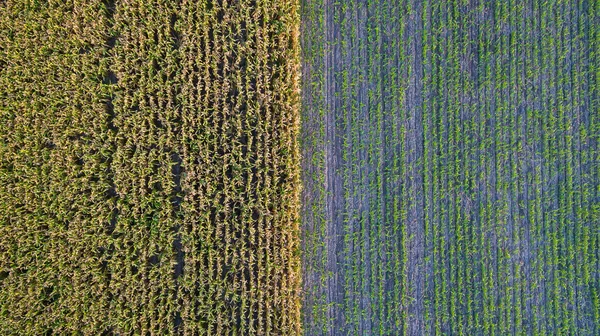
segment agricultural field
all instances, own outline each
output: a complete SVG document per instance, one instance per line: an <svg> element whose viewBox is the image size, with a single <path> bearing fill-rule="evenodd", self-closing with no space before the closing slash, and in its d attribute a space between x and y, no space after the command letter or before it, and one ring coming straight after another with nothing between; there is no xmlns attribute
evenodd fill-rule
<svg viewBox="0 0 600 336"><path fill-rule="evenodd" d="M9 0L0 2L0 335L251 335L300 335L300 306L299 199L300 195L299 146L299 13L296 1L210 1L116 0L30 1Z"/></svg>
<svg viewBox="0 0 600 336"><path fill-rule="evenodd" d="M303 326L305 335L600 335L600 134L600 2L594 1L369 0L365 1L304 0L301 5L302 109L302 174Z"/></svg>
<svg viewBox="0 0 600 336"><path fill-rule="evenodd" d="M600 335L600 2L596 0L363 0L226 0L0 0L0 335Z"/></svg>

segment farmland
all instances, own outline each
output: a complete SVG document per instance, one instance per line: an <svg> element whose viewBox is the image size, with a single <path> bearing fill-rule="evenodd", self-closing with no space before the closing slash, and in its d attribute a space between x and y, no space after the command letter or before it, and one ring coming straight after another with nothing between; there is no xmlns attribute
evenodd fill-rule
<svg viewBox="0 0 600 336"><path fill-rule="evenodd" d="M598 146L600 131L599 83L600 77L600 4L596 1L558 1L388 0L346 1L306 0L301 5L302 87L302 173L303 327L306 335L424 335L445 334L490 335L529 334L599 335L600 331L600 152Z"/></svg>
<svg viewBox="0 0 600 336"><path fill-rule="evenodd" d="M0 0L0 335L600 335L600 2L596 0L363 0L194 1L188 0Z"/></svg>
<svg viewBox="0 0 600 336"><path fill-rule="evenodd" d="M254 2L86 0L64 1L8 1L0 2L0 333L4 335L129 334L241 335L254 334L291 335L300 334L299 192L300 188L298 135L299 127L299 17L295 1Z"/></svg>

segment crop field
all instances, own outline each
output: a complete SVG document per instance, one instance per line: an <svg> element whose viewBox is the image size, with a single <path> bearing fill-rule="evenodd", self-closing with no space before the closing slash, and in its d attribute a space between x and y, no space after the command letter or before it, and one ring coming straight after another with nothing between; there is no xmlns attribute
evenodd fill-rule
<svg viewBox="0 0 600 336"><path fill-rule="evenodd" d="M121 0L27 1L9 0L0 2L0 335L151 335L296 335L300 333L299 162L299 13L296 1L149 1Z"/></svg>
<svg viewBox="0 0 600 336"><path fill-rule="evenodd" d="M221 0L0 0L0 335L600 335L600 0Z"/></svg>
<svg viewBox="0 0 600 336"><path fill-rule="evenodd" d="M365 1L304 0L301 5L302 109L302 173L303 327L306 335L600 335L600 109L599 102L600 58L600 3L596 1L369 0Z"/></svg>

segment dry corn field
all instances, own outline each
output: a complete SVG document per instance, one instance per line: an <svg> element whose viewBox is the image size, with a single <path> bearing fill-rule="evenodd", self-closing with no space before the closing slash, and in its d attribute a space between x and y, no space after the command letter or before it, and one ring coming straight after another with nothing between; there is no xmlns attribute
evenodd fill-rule
<svg viewBox="0 0 600 336"><path fill-rule="evenodd" d="M600 0L196 0L0 0L0 335L600 335Z"/></svg>
<svg viewBox="0 0 600 336"><path fill-rule="evenodd" d="M258 2L76 0L72 1L8 1L0 3L0 91L1 99L0 130L0 335L101 334L125 335L247 335L251 334L292 335L300 333L299 182L299 29L298 4L292 1Z"/></svg>

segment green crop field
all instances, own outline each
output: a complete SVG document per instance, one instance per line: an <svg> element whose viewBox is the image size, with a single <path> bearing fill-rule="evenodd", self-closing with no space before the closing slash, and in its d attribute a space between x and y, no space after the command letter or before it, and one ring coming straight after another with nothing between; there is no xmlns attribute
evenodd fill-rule
<svg viewBox="0 0 600 336"><path fill-rule="evenodd" d="M0 0L0 335L600 335L600 0L223 0Z"/></svg>
<svg viewBox="0 0 600 336"><path fill-rule="evenodd" d="M600 1L369 0L365 1L304 0L302 4L302 169L304 190L302 198L303 298L303 327L308 335L600 335L600 112L599 99L600 61Z"/></svg>

